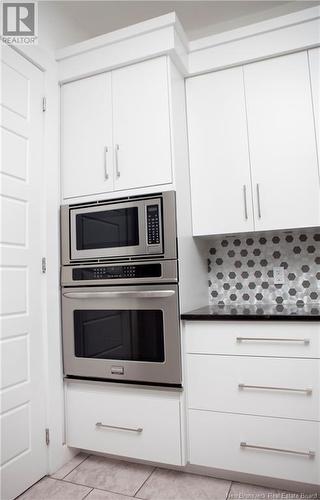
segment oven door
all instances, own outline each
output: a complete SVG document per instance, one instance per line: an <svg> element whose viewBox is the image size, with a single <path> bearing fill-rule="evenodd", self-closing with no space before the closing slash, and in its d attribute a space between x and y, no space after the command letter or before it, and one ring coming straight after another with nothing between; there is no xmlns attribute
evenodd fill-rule
<svg viewBox="0 0 320 500"><path fill-rule="evenodd" d="M104 379L113 379L125 381L181 385L181 363L178 294L177 285L164 285L144 286L124 287L96 287L62 288L64 371L66 375Z"/></svg>
<svg viewBox="0 0 320 500"><path fill-rule="evenodd" d="M158 245L152 245L152 249L147 243L147 229L146 200L131 202L124 202L80 208L70 209L70 231L71 241L70 248L71 260L93 259L106 258L117 258L127 256L142 256L150 253L162 253L162 238ZM161 203L160 199L152 200L152 205L157 206L160 214L161 208Z"/></svg>

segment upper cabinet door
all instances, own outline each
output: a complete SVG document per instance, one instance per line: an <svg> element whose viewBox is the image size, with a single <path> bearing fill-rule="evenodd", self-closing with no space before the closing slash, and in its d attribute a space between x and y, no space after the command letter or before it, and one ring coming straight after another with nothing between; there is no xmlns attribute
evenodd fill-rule
<svg viewBox="0 0 320 500"><path fill-rule="evenodd" d="M113 119L114 126L115 170L115 190L121 190L172 183L170 126L167 63L166 58L163 57L122 68L113 72L112 77L114 110Z"/></svg>
<svg viewBox="0 0 320 500"><path fill-rule="evenodd" d="M254 230L253 219L249 157L248 150L245 101L242 68L236 68L192 78L187 81L187 101L192 201L193 229L193 235L205 235L236 232L250 231Z"/></svg>
<svg viewBox="0 0 320 500"><path fill-rule="evenodd" d="M316 134L318 151L318 161L320 158L320 48L316 48L308 51L309 57L310 70L311 82L312 94L314 110L314 114Z"/></svg>
<svg viewBox="0 0 320 500"><path fill-rule="evenodd" d="M112 132L112 110L111 73L106 73L63 85L61 92L61 127L62 131L61 140L61 147L63 190L63 197L68 198L108 192L113 190L113 155Z"/></svg>
<svg viewBox="0 0 320 500"><path fill-rule="evenodd" d="M317 160L315 133L307 52L303 52L244 66L244 70L248 120L249 140L255 213L255 230L265 230L315 226L320 225L319 174Z"/></svg>

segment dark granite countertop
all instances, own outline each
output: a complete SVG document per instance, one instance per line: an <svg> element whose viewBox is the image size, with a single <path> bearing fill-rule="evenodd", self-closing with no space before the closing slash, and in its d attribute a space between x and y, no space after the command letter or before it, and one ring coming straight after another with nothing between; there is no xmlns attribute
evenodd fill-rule
<svg viewBox="0 0 320 500"><path fill-rule="evenodd" d="M320 321L320 304L317 303L309 306L299 307L295 305L285 304L287 305L271 304L247 305L242 304L234 305L208 305L198 309L182 314L180 319L187 320L209 321L220 320L260 320L305 321Z"/></svg>

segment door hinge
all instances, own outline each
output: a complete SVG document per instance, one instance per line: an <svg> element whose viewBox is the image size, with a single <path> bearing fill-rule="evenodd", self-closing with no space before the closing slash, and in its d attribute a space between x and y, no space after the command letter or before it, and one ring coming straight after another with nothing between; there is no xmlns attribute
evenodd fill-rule
<svg viewBox="0 0 320 500"><path fill-rule="evenodd" d="M45 112L47 108L47 102L46 97L43 97L42 102L42 111Z"/></svg>
<svg viewBox="0 0 320 500"><path fill-rule="evenodd" d="M47 264L46 257L42 257L42 264L41 262L42 273L45 274L47 270Z"/></svg>
<svg viewBox="0 0 320 500"><path fill-rule="evenodd" d="M50 433L49 428L46 428L45 431L45 440L47 447L50 443Z"/></svg>

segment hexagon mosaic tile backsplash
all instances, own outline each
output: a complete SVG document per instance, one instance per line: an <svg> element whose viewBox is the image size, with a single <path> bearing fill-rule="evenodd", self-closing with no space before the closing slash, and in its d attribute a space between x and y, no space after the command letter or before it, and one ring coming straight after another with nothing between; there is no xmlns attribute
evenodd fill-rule
<svg viewBox="0 0 320 500"><path fill-rule="evenodd" d="M209 284L209 302L216 305L245 304L273 304L280 310L286 304L295 304L298 308L307 305L318 305L320 301L320 229L290 232L273 232L260 234L223 237L210 241L208 260ZM276 267L282 267L284 271L284 284L275 284L273 274Z"/></svg>

